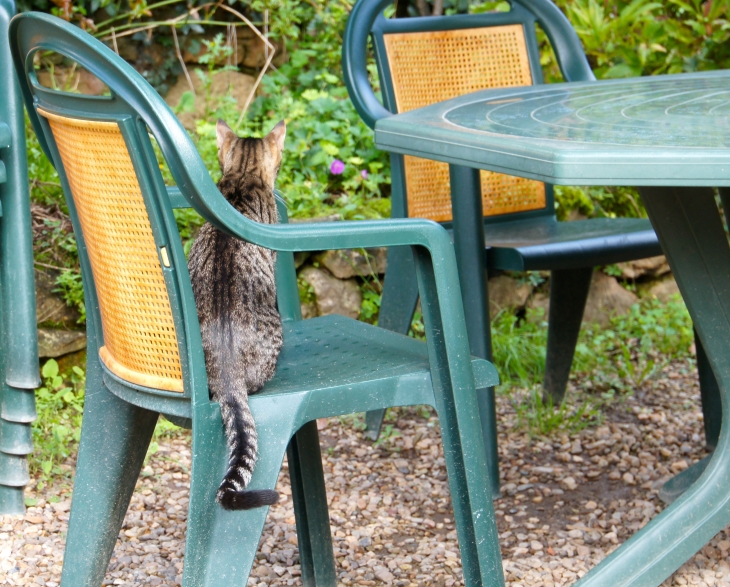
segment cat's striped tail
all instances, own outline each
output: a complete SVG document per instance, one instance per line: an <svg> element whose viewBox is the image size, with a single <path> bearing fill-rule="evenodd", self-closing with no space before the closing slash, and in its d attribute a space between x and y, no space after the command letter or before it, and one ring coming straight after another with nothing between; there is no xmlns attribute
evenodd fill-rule
<svg viewBox="0 0 730 587"><path fill-rule="evenodd" d="M228 468L216 495L216 500L225 510L243 510L276 504L280 495L275 490L244 490L250 481L257 458L257 433L246 394L239 394L243 397L233 397L230 393L225 397L219 399L224 427L230 451L230 456Z"/></svg>

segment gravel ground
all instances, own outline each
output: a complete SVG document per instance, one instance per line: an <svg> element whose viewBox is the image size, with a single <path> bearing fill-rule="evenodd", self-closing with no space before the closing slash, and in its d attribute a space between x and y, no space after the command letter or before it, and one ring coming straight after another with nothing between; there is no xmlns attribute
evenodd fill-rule
<svg viewBox="0 0 730 587"><path fill-rule="evenodd" d="M660 377L642 386L633 397L614 401L600 424L572 434L562 433L532 438L516 426L518 419L512 403L503 397L498 400L503 497L495 502L507 583L512 587L569 585L662 510L656 493L664 481L705 455L698 387L688 363L677 362L665 368ZM446 586L463 584L437 421L427 409L412 408L393 411L379 444L364 440L355 417L319 421L339 579L341 585ZM105 585L180 585L183 560L190 459L189 436L182 434L159 441L159 449L149 460L135 493L106 576ZM61 482L28 493L38 502L22 517L0 517L0 585L58 585L70 503L70 484ZM285 465L278 486L283 500L271 509L249 586L301 585L294 517ZM730 587L730 535L723 531L664 584Z"/></svg>

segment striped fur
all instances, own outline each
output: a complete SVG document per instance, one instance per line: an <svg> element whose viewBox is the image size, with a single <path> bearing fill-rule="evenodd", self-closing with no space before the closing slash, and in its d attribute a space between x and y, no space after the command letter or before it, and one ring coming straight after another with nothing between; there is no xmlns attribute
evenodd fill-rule
<svg viewBox="0 0 730 587"><path fill-rule="evenodd" d="M188 263L200 325L211 399L219 402L230 454L228 468L215 498L223 508L231 510L247 509L276 503L279 494L273 490L246 491L257 459L257 431L248 403L248 396L260 390L274 374L282 342L281 320L277 310L274 270L276 252L228 236L207 223L201 229L192 247ZM222 120L217 125L219 159L223 175L218 185L222 194L238 211L257 222L274 223L279 221L272 187L280 164L285 132L283 120L264 139L238 138Z"/></svg>

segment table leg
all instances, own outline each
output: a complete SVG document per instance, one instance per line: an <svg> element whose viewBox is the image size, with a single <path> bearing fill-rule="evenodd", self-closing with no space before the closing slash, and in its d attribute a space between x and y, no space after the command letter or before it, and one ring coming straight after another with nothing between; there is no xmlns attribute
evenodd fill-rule
<svg viewBox="0 0 730 587"><path fill-rule="evenodd" d="M718 381L722 400L722 421L727 422L730 415L730 309L730 249L711 190L706 188L647 188L640 190L645 205ZM701 548L730 522L730 430L723 427L715 450L705 471L694 484L669 507L577 583L582 587L615 587L633 585L658 585Z"/></svg>
<svg viewBox="0 0 730 587"><path fill-rule="evenodd" d="M490 360L492 356L486 258L480 176L479 170L450 164L450 178L452 198L454 244L456 254L464 308L471 351L472 355ZM477 389L477 396L489 472L492 483L492 494L494 498L500 497L496 417L494 388Z"/></svg>

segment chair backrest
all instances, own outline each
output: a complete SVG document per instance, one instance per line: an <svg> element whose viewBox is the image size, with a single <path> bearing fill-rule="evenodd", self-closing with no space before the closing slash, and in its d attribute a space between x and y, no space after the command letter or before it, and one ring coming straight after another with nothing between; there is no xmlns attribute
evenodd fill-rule
<svg viewBox="0 0 730 587"><path fill-rule="evenodd" d="M171 255L167 245L156 245L149 213L129 150L118 121L89 120L58 114L40 107L38 112L48 125L60 159L55 161L57 166L63 168L75 212L76 220L85 244L84 251L90 263L103 333L104 344L99 349L101 359L107 368L124 380L146 387L183 393L183 379L178 336L164 271L171 266Z"/></svg>
<svg viewBox="0 0 730 587"><path fill-rule="evenodd" d="M28 28L11 32L16 66L28 79L23 91L41 144L59 173L74 227L84 279L89 339L107 372L125 384L163 396L190 397L197 383L206 382L198 321L185 255L171 208L192 205L206 216L205 202L189 201L194 190L183 190L184 197L165 186L150 137L154 135L179 185L204 184L210 190L216 190L191 140L168 107L140 75L100 43L72 27L44 15L33 15L33 22L21 22ZM50 90L39 84L32 66L33 52L44 48L58 51L95 75L109 87L112 95L105 97L83 96ZM284 293L291 295L292 276L287 276ZM297 314L289 306L284 313L292 320ZM207 399L207 383L200 392ZM46 37L32 37L37 30Z"/></svg>
<svg viewBox="0 0 730 587"><path fill-rule="evenodd" d="M469 15L439 17L388 19L382 13L383 0L359 0L363 6L357 22L353 16L348 26L361 27L372 21L370 31L379 72L384 105L392 113L404 112L482 89L530 85L543 82L535 27L546 0L534 0L511 4L511 11ZM393 156L393 196L404 200L393 203L396 214L411 217L422 217L443 222L452 220L448 164L407 156ZM484 216L489 218L507 215L513 220L516 213L553 214L552 190L543 183L482 170L481 177ZM346 44L352 39L346 36Z"/></svg>

